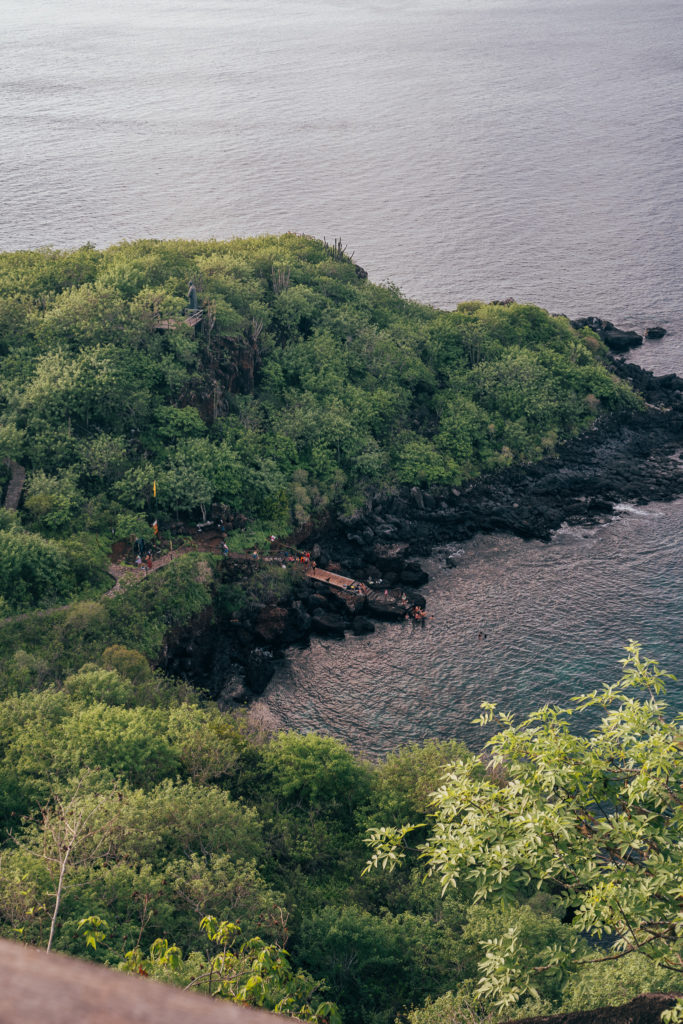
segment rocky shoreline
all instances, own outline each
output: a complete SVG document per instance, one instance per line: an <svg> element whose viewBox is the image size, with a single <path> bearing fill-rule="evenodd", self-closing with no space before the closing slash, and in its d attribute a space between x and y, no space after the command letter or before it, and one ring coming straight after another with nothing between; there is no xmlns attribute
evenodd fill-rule
<svg viewBox="0 0 683 1024"><path fill-rule="evenodd" d="M264 691L275 670L275 663L291 645L308 643L312 633L342 639L347 631L359 634L374 631L373 619L400 621L408 608L426 606L418 588L429 581L419 562L438 546L471 539L476 533L509 532L526 539L548 540L562 524L593 524L612 514L615 504L673 500L683 494L683 379L673 374L657 377L637 365L614 359L612 372L631 383L647 402L646 410L600 419L589 432L560 446L556 456L526 465L516 465L481 478L460 488L435 487L428 490L404 486L389 494L377 495L364 509L349 516L334 516L308 536L306 543L319 567L365 582L368 591L338 590L304 577L295 580L286 597L248 606L237 614L216 610L169 640L161 664L166 671L190 680L225 707L247 701ZM258 570L253 564L224 565L223 572L236 583Z"/></svg>

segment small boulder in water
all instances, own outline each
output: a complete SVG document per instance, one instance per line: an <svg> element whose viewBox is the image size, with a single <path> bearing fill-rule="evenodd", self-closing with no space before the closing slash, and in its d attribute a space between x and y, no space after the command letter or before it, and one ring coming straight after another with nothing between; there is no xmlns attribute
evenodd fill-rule
<svg viewBox="0 0 683 1024"><path fill-rule="evenodd" d="M611 328L602 332L604 342L611 350L619 353L642 344L643 339L641 335L634 331L626 331L615 328Z"/></svg>

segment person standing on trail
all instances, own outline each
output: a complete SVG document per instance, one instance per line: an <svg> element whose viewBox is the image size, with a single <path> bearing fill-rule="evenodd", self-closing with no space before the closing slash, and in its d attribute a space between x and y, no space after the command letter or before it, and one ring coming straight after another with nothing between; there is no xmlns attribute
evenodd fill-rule
<svg viewBox="0 0 683 1024"><path fill-rule="evenodd" d="M229 555L229 548L227 542L223 540L221 548L223 558L227 558Z"/></svg>
<svg viewBox="0 0 683 1024"><path fill-rule="evenodd" d="M152 570L152 566L153 564L152 560L152 556L150 552L148 552L145 562L146 566L148 570Z"/></svg>

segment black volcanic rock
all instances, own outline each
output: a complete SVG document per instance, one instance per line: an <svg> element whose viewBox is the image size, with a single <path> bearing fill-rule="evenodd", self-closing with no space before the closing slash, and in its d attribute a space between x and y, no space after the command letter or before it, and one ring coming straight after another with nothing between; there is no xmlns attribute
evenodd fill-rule
<svg viewBox="0 0 683 1024"><path fill-rule="evenodd" d="M402 486L393 493L378 495L364 509L347 516L330 515L316 533L308 534L305 544L330 563L328 569L375 586L370 592L341 590L304 577L294 583L288 600L243 609L238 613L207 608L190 625L167 636L160 663L166 671L194 682L216 697L225 692L225 700L243 700L242 675L249 695L262 692L274 672L273 660L290 644L306 643L311 632L341 639L349 628L359 636L373 628L370 618L399 622L412 607L425 607L425 598L413 589L429 579L417 560L430 554L436 546L466 541L479 533L506 531L526 539L549 540L563 523L578 525L601 521L621 502L669 501L683 494L683 461L674 457L683 445L683 380L672 373L659 377L636 365L614 357L610 368L615 377L629 382L643 397L647 406L598 419L589 431L558 446L555 455L531 464L518 463L455 488L434 487L429 490ZM259 570L250 564L220 566L230 582ZM584 323L600 331L616 330L610 322L586 317Z"/></svg>
<svg viewBox="0 0 683 1024"><path fill-rule="evenodd" d="M424 509L424 498L422 492L419 487L415 486L410 489L410 497L414 505L418 508L422 510Z"/></svg>
<svg viewBox="0 0 683 1024"><path fill-rule="evenodd" d="M312 616L311 625L313 630L317 633L321 635L333 637L340 639L344 638L346 626L345 620L341 616L325 612L317 612Z"/></svg>
<svg viewBox="0 0 683 1024"><path fill-rule="evenodd" d="M666 329L660 326L652 327L646 329L645 334L646 339L659 339L665 336L667 333Z"/></svg>
<svg viewBox="0 0 683 1024"><path fill-rule="evenodd" d="M256 648L250 652L245 669L245 683L252 693L259 694L263 692L273 676L275 669L272 652L262 648Z"/></svg>
<svg viewBox="0 0 683 1024"><path fill-rule="evenodd" d="M423 570L418 562L411 562L406 564L400 573L400 582L410 587L419 587L425 585L429 580L428 574Z"/></svg>
<svg viewBox="0 0 683 1024"><path fill-rule="evenodd" d="M400 621L404 619L407 611L407 606L402 601L402 591L390 590L388 591L375 591L370 593L367 597L367 605L369 613L379 619L394 621Z"/></svg>
<svg viewBox="0 0 683 1024"><path fill-rule="evenodd" d="M609 348L615 352L621 353L642 344L643 338L637 332L620 330L616 328L604 330L602 339Z"/></svg>
<svg viewBox="0 0 683 1024"><path fill-rule="evenodd" d="M372 633L375 631L375 625L368 617L358 615L352 621L352 630L355 635L360 635Z"/></svg>
<svg viewBox="0 0 683 1024"><path fill-rule="evenodd" d="M571 325L577 330L587 326L596 333L605 344L614 352L622 353L631 348L642 344L643 337L634 331L625 331L615 327L613 322L592 316L570 320Z"/></svg>

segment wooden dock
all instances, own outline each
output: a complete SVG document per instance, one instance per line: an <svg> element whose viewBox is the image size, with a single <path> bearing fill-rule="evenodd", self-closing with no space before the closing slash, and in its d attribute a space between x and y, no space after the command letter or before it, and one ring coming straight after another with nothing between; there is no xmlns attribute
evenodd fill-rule
<svg viewBox="0 0 683 1024"><path fill-rule="evenodd" d="M365 594L369 593L369 588L363 583L336 573L321 569L310 567L306 574L310 578L315 580L343 590L348 590L359 593Z"/></svg>

